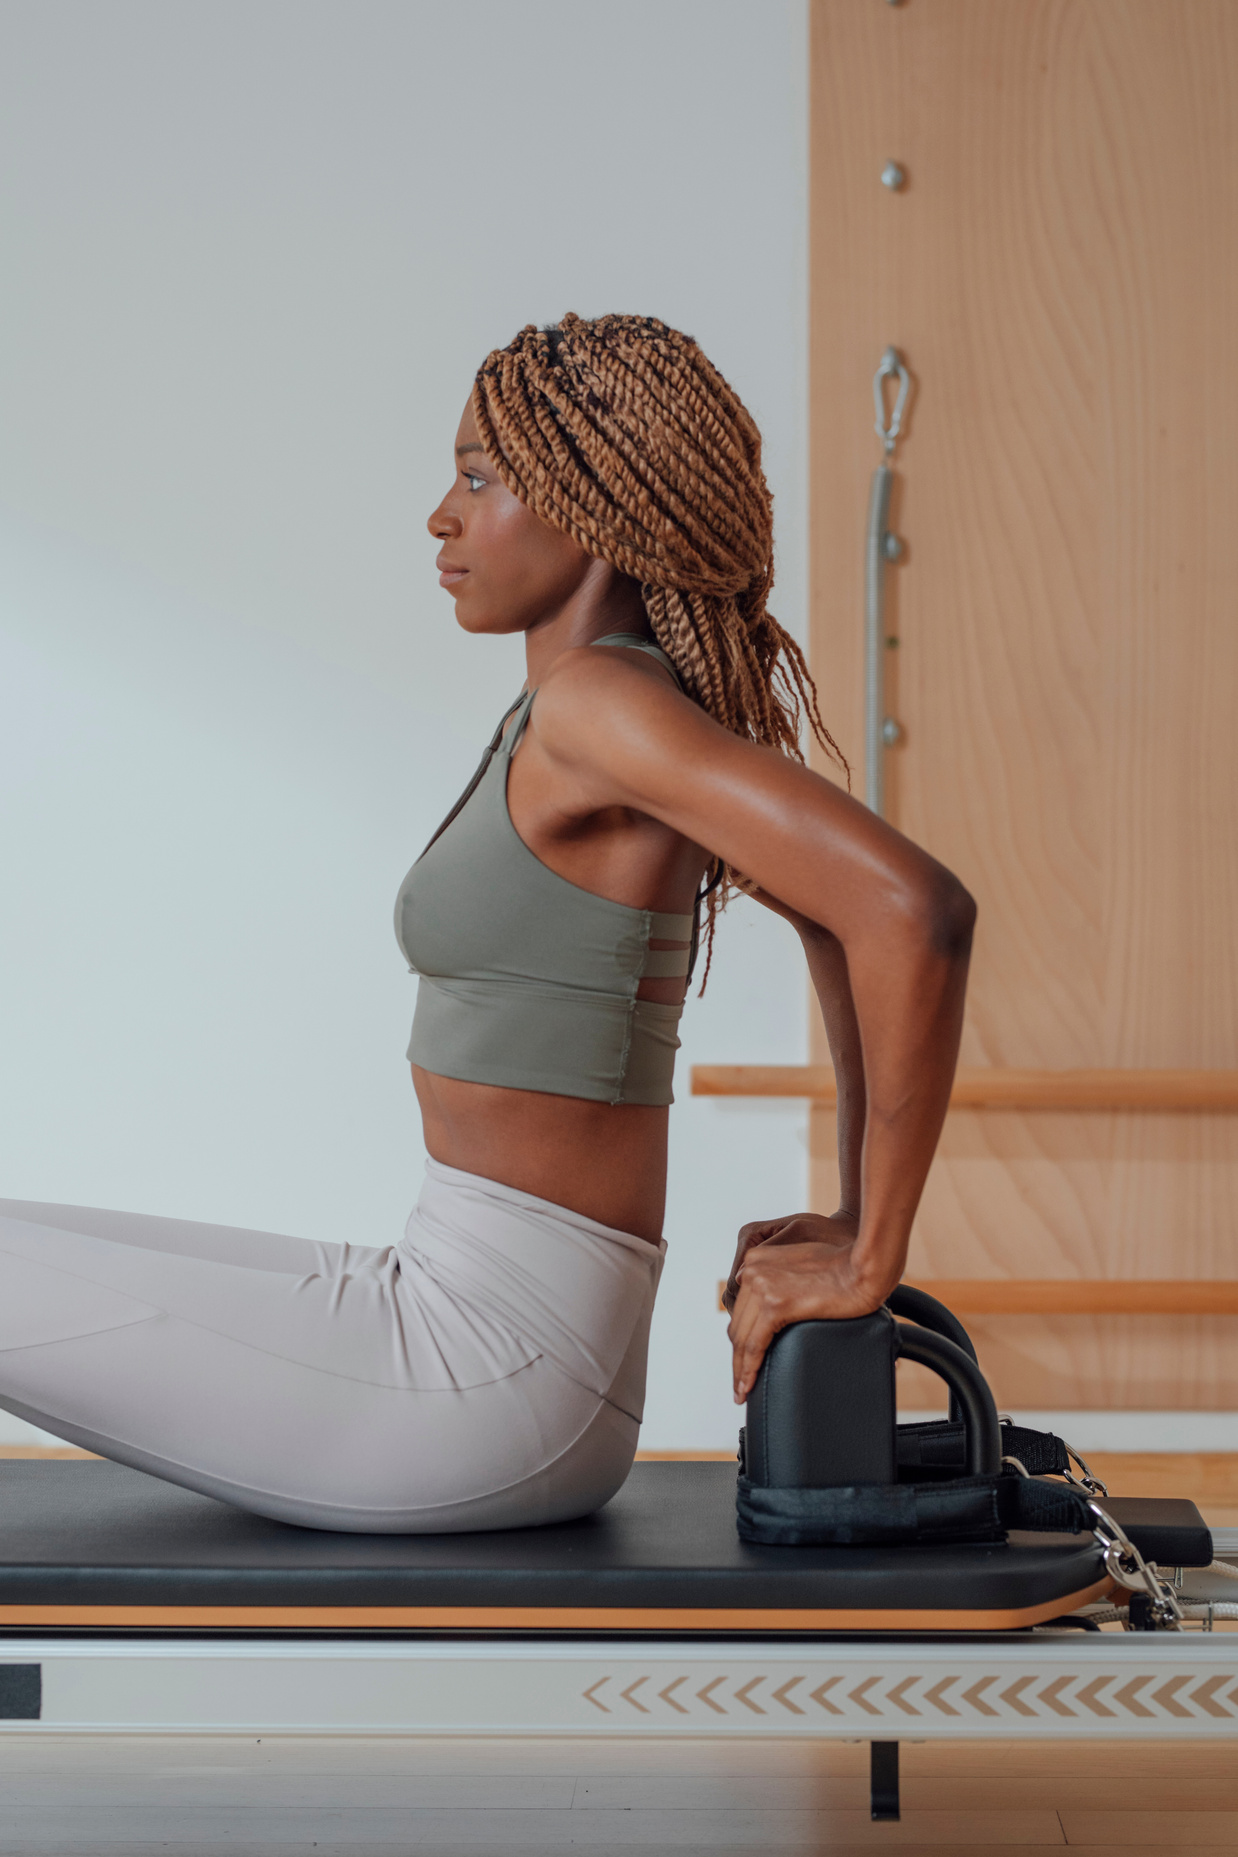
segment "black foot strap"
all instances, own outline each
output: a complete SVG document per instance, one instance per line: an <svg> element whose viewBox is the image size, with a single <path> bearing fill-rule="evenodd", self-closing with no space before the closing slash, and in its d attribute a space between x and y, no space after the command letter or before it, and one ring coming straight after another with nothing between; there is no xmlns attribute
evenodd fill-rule
<svg viewBox="0 0 1238 1857"><path fill-rule="evenodd" d="M828 1545L832 1546L999 1542L1010 1528L1071 1534L1092 1531L1094 1520L1085 1493L1065 1484L1008 1474L925 1484L858 1485L832 1488L763 1488L741 1475L737 1484L737 1528L742 1539L784 1546Z"/></svg>

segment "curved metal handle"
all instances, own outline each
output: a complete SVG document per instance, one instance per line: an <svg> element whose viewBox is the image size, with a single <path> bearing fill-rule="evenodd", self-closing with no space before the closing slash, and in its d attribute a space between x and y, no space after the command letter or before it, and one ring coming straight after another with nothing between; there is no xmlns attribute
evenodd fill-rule
<svg viewBox="0 0 1238 1857"><path fill-rule="evenodd" d="M973 1362L978 1361L975 1348L963 1324L945 1305L925 1291L906 1284L901 1284L888 1296L886 1305L894 1316L910 1321L951 1341L969 1355ZM964 1411L953 1389L950 1394L949 1415L952 1422L964 1422Z"/></svg>
<svg viewBox="0 0 1238 1857"><path fill-rule="evenodd" d="M978 1362L976 1350L965 1327L947 1306L926 1291L901 1282L886 1299L886 1305L894 1316L910 1321L950 1340L967 1354L973 1362Z"/></svg>
<svg viewBox="0 0 1238 1857"><path fill-rule="evenodd" d="M977 1365L964 1350L940 1334L902 1323L897 1329L897 1351L900 1356L926 1366L939 1375L957 1398L962 1411L965 1431L965 1473L970 1476L997 1475L1001 1465L1001 1439L1000 1424L992 1394Z"/></svg>

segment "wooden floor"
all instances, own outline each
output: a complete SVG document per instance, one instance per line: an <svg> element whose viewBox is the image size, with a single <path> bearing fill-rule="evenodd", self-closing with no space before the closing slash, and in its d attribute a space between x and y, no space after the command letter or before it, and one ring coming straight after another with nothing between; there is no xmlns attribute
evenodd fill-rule
<svg viewBox="0 0 1238 1857"><path fill-rule="evenodd" d="M481 1853L587 1851L594 1857L642 1851L701 1857L758 1857L784 1850L868 1853L882 1846L904 1853L994 1852L1009 1857L1049 1848L1173 1857L1238 1848L1238 1758L1233 1744L902 1744L903 1818L898 1824L872 1824L868 1811L866 1745L653 1740L639 1742L385 1739L0 1738L0 1853L64 1857L169 1852L179 1857L300 1857L371 1853L381 1857L481 1857Z"/></svg>

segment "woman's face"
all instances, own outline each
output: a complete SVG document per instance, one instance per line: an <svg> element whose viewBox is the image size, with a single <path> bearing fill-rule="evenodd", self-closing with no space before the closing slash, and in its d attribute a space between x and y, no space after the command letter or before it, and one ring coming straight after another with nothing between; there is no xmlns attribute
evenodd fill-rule
<svg viewBox="0 0 1238 1857"><path fill-rule="evenodd" d="M455 472L452 487L427 522L430 532L443 544L436 560L441 584L455 597L457 623L474 634L523 632L558 612L580 587L594 561L567 536L540 520L503 484L480 442L470 400L459 425L455 448Z"/></svg>

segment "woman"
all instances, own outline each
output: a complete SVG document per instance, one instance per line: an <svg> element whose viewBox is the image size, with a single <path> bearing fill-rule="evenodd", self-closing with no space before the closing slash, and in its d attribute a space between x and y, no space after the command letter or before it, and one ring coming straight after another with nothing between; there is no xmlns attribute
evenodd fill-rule
<svg viewBox="0 0 1238 1857"><path fill-rule="evenodd" d="M721 896L737 883L796 926L821 1005L839 1082L840 1210L745 1227L731 1277L734 1398L745 1399L772 1335L793 1319L871 1312L901 1278L910 1228L947 1102L959 1036L974 905L952 875L799 760L799 714L829 743L801 653L765 608L772 577L771 512L754 421L692 340L648 318L568 316L547 332L528 328L481 367L457 436L453 485L430 520L441 577L468 632L525 634L528 677L467 792L405 879L396 905L397 938L420 983L410 1054L430 1158L424 1190L400 1245L373 1250L89 1209L5 1202L0 1207L0 1405L103 1454L280 1520L335 1529L431 1532L548 1522L591 1512L623 1483L637 1445L649 1324L658 1277L675 1030L696 948L702 897L711 934Z"/></svg>

